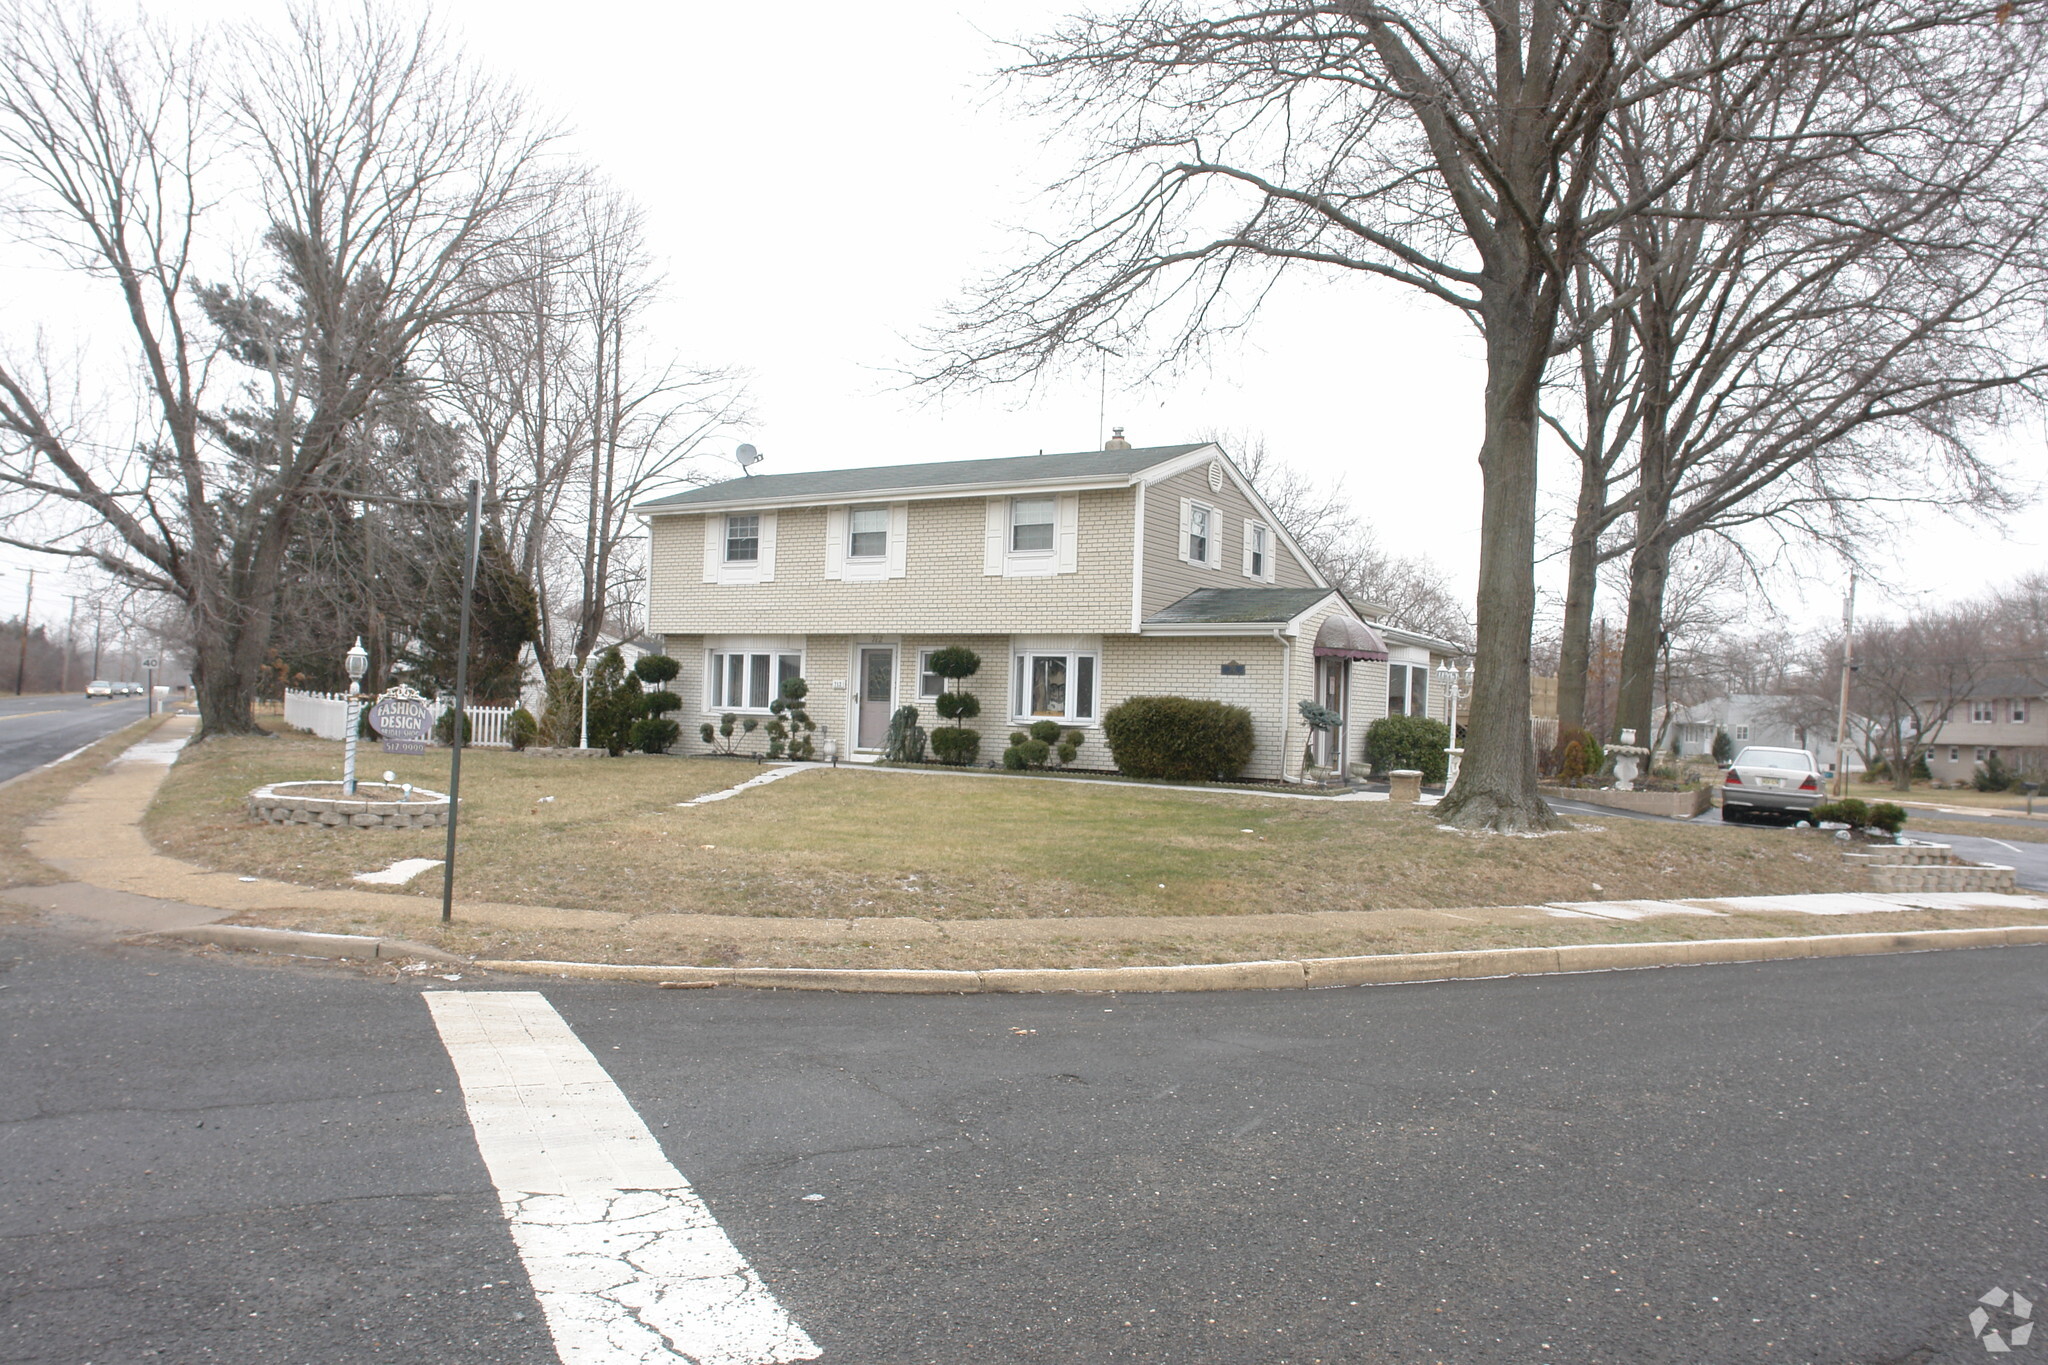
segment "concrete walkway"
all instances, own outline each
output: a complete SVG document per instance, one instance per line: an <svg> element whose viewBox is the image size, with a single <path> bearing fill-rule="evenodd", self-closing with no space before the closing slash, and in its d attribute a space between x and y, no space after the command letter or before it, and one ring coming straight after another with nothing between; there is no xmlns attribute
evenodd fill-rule
<svg viewBox="0 0 2048 1365"><path fill-rule="evenodd" d="M454 915L463 925L507 930L610 929L632 921L640 931L674 930L770 952L778 945L829 944L882 936L903 946L943 939L956 948L1023 949L1088 941L1100 945L1167 945L1187 939L1340 934L1383 935L1389 931L1555 924L1559 918L1630 920L1671 915L1722 918L1753 914L1867 915L1889 911L2048 910L2048 896L1902 894L1578 902L1551 905L1202 916L1109 916L930 921L907 917L826 919L716 915L633 915L458 899ZM89 779L25 834L28 852L70 879L62 886L22 888L2 893L11 903L119 933L159 932L246 917L273 921L359 919L416 933L439 922L439 896L315 888L209 870L165 855L151 846L141 827L145 814L198 720L188 715L173 717Z"/></svg>

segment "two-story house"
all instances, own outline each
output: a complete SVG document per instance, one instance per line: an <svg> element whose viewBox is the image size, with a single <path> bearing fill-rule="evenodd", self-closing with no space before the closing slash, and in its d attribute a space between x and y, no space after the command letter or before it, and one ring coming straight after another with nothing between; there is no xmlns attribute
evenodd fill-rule
<svg viewBox="0 0 2048 1365"><path fill-rule="evenodd" d="M2048 696L2037 679L2018 673L1987 677L1972 688L1969 696L1952 707L1928 737L1926 753L1930 772L1938 782L1968 783L1993 755L2009 770L2036 776L2048 769Z"/></svg>
<svg viewBox="0 0 2048 1365"><path fill-rule="evenodd" d="M1315 755L1320 766L1360 759L1366 721L1396 709L1427 711L1435 641L1396 630L1401 661L1390 665L1388 643L1317 570L1224 452L1210 443L1136 449L1120 439L1097 451L734 478L639 505L650 531L649 629L679 662L685 749L696 746L698 724L727 712L764 717L784 678L805 678L809 712L842 759L880 754L893 711L914 704L929 729L943 681L925 667L932 650L962 644L981 656L981 671L962 685L980 700L981 762L999 758L1011 730L1048 718L1084 734L1078 767L1113 767L1100 727L1107 711L1131 695L1174 695L1223 701L1251 711L1258 743L1246 776L1299 779L1310 734L1296 704L1313 698L1345 716L1348 724Z"/></svg>

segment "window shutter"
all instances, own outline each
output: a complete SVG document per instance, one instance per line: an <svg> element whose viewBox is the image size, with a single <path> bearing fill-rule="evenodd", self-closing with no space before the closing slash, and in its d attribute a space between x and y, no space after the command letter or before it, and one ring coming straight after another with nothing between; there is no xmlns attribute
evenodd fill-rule
<svg viewBox="0 0 2048 1365"><path fill-rule="evenodd" d="M1079 496L1076 492L1058 495L1056 511L1056 530L1057 572L1064 574L1078 572L1078 508Z"/></svg>
<svg viewBox="0 0 2048 1365"><path fill-rule="evenodd" d="M985 575L1000 576L1003 572L1008 530L1008 501L1005 497L987 499L984 571Z"/></svg>
<svg viewBox="0 0 2048 1365"><path fill-rule="evenodd" d="M763 512L760 519L759 577L757 581L765 583L774 581L775 565L777 514L773 512Z"/></svg>
<svg viewBox="0 0 2048 1365"><path fill-rule="evenodd" d="M907 541L908 502L890 503L889 527L886 551L886 573L889 578L904 578L907 573L906 559Z"/></svg>
<svg viewBox="0 0 2048 1365"><path fill-rule="evenodd" d="M702 518L704 530L704 582L717 583L720 579L720 573L723 557L723 542L726 518L717 514L708 514Z"/></svg>
<svg viewBox="0 0 2048 1365"><path fill-rule="evenodd" d="M848 507L829 507L826 514L824 569L824 577L828 580L842 580L844 575L849 529Z"/></svg>
<svg viewBox="0 0 2048 1365"><path fill-rule="evenodd" d="M1181 498L1179 506L1179 531L1176 552L1177 559L1185 563L1191 562L1189 555L1189 544L1191 532L1191 518L1192 504L1189 498Z"/></svg>
<svg viewBox="0 0 2048 1365"><path fill-rule="evenodd" d="M1253 555L1254 543L1254 522L1248 519L1243 521L1241 554L1242 564L1241 574L1248 578L1254 577Z"/></svg>

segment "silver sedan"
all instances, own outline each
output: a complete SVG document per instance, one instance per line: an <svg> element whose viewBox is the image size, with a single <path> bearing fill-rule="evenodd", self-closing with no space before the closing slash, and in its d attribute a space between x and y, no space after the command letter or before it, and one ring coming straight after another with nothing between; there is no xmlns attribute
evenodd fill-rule
<svg viewBox="0 0 2048 1365"><path fill-rule="evenodd" d="M1724 823L1748 819L1760 814L1778 815L1795 820L1810 818L1811 809L1824 799L1817 764L1812 754L1803 750L1752 746L1738 752L1722 783L1722 809Z"/></svg>

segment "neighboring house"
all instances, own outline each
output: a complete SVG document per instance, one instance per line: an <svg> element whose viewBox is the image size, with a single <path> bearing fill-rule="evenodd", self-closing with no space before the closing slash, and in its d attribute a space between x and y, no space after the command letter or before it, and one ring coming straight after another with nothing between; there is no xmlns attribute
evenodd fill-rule
<svg viewBox="0 0 2048 1365"><path fill-rule="evenodd" d="M1715 734L1726 731L1735 750L1751 745L1809 750L1825 769L1833 764L1835 733L1832 718L1820 726L1795 719L1807 704L1804 698L1775 694L1737 694L1675 709L1666 743L1682 757L1711 756ZM1846 765L1851 773L1863 770L1858 749L1860 718L1851 716Z"/></svg>
<svg viewBox="0 0 2048 1365"><path fill-rule="evenodd" d="M726 712L764 716L783 678L804 677L820 750L851 758L879 755L893 711L914 704L929 730L942 680L923 667L931 651L954 644L974 649L983 665L963 686L980 700L981 762L1000 758L1010 731L1047 718L1083 732L1079 767L1110 768L1101 717L1130 695L1174 695L1224 701L1252 712L1257 745L1247 776L1298 779L1308 736L1296 703L1312 698L1343 714L1347 725L1316 757L1325 764L1361 758L1365 725L1390 709L1428 708L1438 640L1369 623L1312 565L1224 452L1210 443L1135 449L1120 439L1099 451L736 478L638 505L650 528L649 629L679 661L685 747L695 747L698 723Z"/></svg>
<svg viewBox="0 0 2048 1365"><path fill-rule="evenodd" d="M2016 674L1990 677L1973 688L1969 697L1958 701L1930 732L1926 750L1930 774L1940 782L1968 782L1994 754L2011 770L2039 777L2048 767L2048 691L2036 680Z"/></svg>

